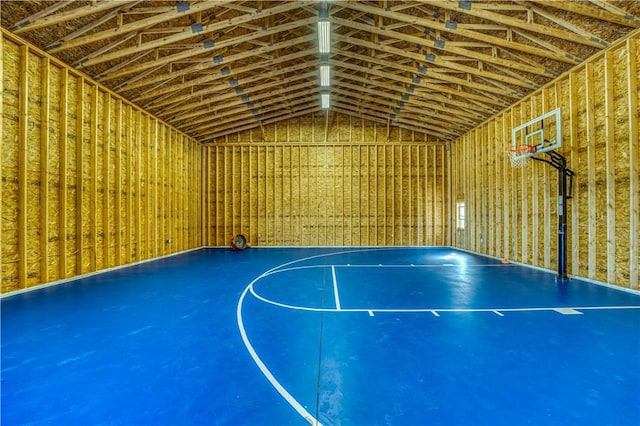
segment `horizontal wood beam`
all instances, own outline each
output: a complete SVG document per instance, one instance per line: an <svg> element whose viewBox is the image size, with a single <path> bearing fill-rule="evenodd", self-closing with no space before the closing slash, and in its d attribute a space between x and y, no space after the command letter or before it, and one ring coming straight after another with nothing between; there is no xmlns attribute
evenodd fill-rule
<svg viewBox="0 0 640 426"><path fill-rule="evenodd" d="M60 42L60 43L51 45L48 50L50 53L54 53L89 44L106 39L114 37L121 37L125 34L136 31L184 16L205 11L217 7L227 2L224 0L208 0L192 5L188 2L182 2L173 7L171 11L155 14L149 17L133 21L123 25L117 25L113 28L73 39Z"/></svg>
<svg viewBox="0 0 640 426"><path fill-rule="evenodd" d="M104 0L100 2L90 2L89 5L80 7L60 13L54 14L47 13L46 16L37 17L33 19L31 17L21 21L10 29L17 34L59 24L67 21L84 17L89 15L93 15L113 8L126 6L133 2L130 0ZM75 1L71 3L84 4Z"/></svg>
<svg viewBox="0 0 640 426"><path fill-rule="evenodd" d="M528 22L502 14L493 12L485 9L474 7L474 2L467 2L463 8L459 2L455 2L430 0L428 5L472 16L476 18L480 18L506 25L508 27L518 28L556 38L574 43L578 43L587 46L599 48L606 46L606 42L597 38L591 39L581 34L550 27L545 25Z"/></svg>
<svg viewBox="0 0 640 426"><path fill-rule="evenodd" d="M153 40L134 46L116 51L87 61L82 65L85 67L117 59L144 51L189 39L197 35L199 37L244 23L300 8L306 5L315 3L314 1L306 0L298 0L298 1L282 4L262 10L258 8L252 13L236 17L199 26L196 24L183 27L183 32Z"/></svg>
<svg viewBox="0 0 640 426"><path fill-rule="evenodd" d="M332 3L338 4L350 9L380 16L386 18L393 19L452 34L487 43L509 49L513 49L530 54L555 60L568 63L574 63L573 61L554 51L539 48L520 43L504 38L497 37L475 31L458 28L450 28L444 23L430 19L399 13L390 12L375 6L356 2L340 1L333 1Z"/></svg>

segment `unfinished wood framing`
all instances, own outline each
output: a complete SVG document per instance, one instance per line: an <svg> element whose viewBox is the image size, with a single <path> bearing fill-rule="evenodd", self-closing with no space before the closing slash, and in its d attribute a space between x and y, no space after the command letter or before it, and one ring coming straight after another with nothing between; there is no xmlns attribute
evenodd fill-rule
<svg viewBox="0 0 640 426"><path fill-rule="evenodd" d="M207 245L227 246L234 234L244 233L251 244L263 246L316 245L444 245L448 243L448 194L446 184L448 152L443 144L429 144L397 140L381 143L374 140L362 142L363 132L351 132L351 128L367 128L370 135L386 135L386 130L376 132L377 125L364 120L359 121L337 114L326 124L326 117L319 115L308 120L292 119L273 127L265 126L265 134L280 138L301 137L276 144L253 142L208 145L204 157L207 176L203 178L206 192L203 227ZM398 139L402 135L390 133Z"/></svg>
<svg viewBox="0 0 640 426"><path fill-rule="evenodd" d="M164 232L156 231L157 218L153 215L141 219L143 204L150 209L160 201L172 198L175 215L168 218L168 228L181 231L172 233L174 252L200 246L197 236L200 231L199 171L194 165L201 161L201 144L158 121L91 80L44 53L2 31L2 75L5 88L10 88L15 97L3 94L2 142L2 248L2 293L150 258L156 255L147 241L168 238ZM155 157L159 134L169 135L166 141L175 147L172 158L161 158L167 168L176 167L180 174L167 186L152 191L145 174L151 175L155 168L142 166L142 158ZM160 130L150 135L149 128L155 128L155 122ZM161 175L153 177L156 181L167 178Z"/></svg>
<svg viewBox="0 0 640 426"><path fill-rule="evenodd" d="M638 41L640 33L636 32L625 41L619 42L503 112L453 143L451 176L454 189L468 204L469 229L454 233L453 244L458 247L552 269L557 267L557 204L557 171L544 164L531 164L521 169L511 169L505 156L494 163L487 161L486 153L495 148L487 148L497 142L496 150L504 152L511 144L511 129L557 107L561 107L563 123L563 147L559 150L567 159L569 167L576 173L573 196L568 205L570 245L568 256L569 272L575 275L632 288L638 288L638 152L639 148L638 125ZM484 216L476 212L492 212L492 203L503 212L502 217L489 214L489 229L496 227L502 219L503 245L502 250L492 243L485 247L476 240L484 227ZM501 139L492 138L486 125L500 128ZM503 197L501 204L496 195L499 191ZM474 171L468 179L467 170Z"/></svg>
<svg viewBox="0 0 640 426"><path fill-rule="evenodd" d="M640 288L640 237L640 194L640 132L637 113L640 106L640 79L638 75L640 68L638 61L640 54L640 44L637 37L628 39L626 43L626 72L627 106L628 121L629 125L628 138L629 162L629 211L630 215L629 226L629 256L630 260L629 271L629 277L630 287L636 289Z"/></svg>
<svg viewBox="0 0 640 426"><path fill-rule="evenodd" d="M430 68L432 78L462 84L465 100L453 93L420 101L418 94L434 85L402 74L391 76L392 84L375 83L361 93L369 97L384 91L390 98L371 110L349 113L354 107L348 93L366 79L349 74L353 70L385 79L385 75L336 58L334 64L343 68L336 74L345 84L335 92L336 108L326 113L293 100L296 112L270 119L273 106L257 94L251 99L268 117L256 121L251 112L210 105L195 112L181 101L179 93L157 101L145 112L98 83L2 29L0 73L3 81L0 210L1 289L6 292L206 245L227 246L231 237L242 231L257 246L382 246L449 245L550 269L557 265L557 173L544 164L533 162L523 169L513 169L503 152L510 144L512 128L558 106L562 110L564 139L561 151L576 174L570 206L569 273L632 288L639 288L640 156L638 118L640 56L637 31L486 121L479 123L506 103L497 93L520 99L532 76L514 82L514 73L495 79L489 109L479 106L476 91L486 85L474 80L488 71L474 69L468 82ZM383 20L407 21L410 15L368 5L342 2L343 12L366 10ZM155 111L169 114L180 109L176 122L211 144L204 145L149 114ZM369 31L372 40L386 34L409 42L415 39L400 32L344 21L355 31ZM448 112L453 118L447 127L417 122L420 108L427 109L432 118ZM360 40L362 46L411 59L414 54ZM393 123L386 111L402 94L405 110ZM465 229L456 229L456 201L466 202ZM200 115L218 111L225 122L219 130ZM166 82L164 77L141 77L137 89ZM268 93L278 87L256 77L251 80ZM237 94L224 95L235 109L240 105ZM293 14L307 15L308 11L289 4ZM374 57L371 62L383 67L393 63ZM420 26L441 25L429 19L420 19ZM304 85L294 90L308 95L314 92ZM399 72L413 72L413 68L398 63ZM436 57L435 65L446 66L445 57ZM546 53L557 60L563 49ZM462 47L452 46L451 54L464 53ZM209 89L222 91L221 79ZM192 128L183 123L201 120ZM401 92L410 83L412 92ZM340 40L356 38L342 34Z"/></svg>

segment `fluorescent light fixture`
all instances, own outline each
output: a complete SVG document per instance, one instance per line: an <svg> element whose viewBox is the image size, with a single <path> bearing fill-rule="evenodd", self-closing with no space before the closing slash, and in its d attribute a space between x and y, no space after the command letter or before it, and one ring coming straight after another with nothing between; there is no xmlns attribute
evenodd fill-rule
<svg viewBox="0 0 640 426"><path fill-rule="evenodd" d="M321 65L320 68L320 74L321 86L324 87L328 87L330 84L330 66L328 65Z"/></svg>
<svg viewBox="0 0 640 426"><path fill-rule="evenodd" d="M324 109L328 109L330 106L330 95L328 94L323 93L322 95L321 93L321 107Z"/></svg>
<svg viewBox="0 0 640 426"><path fill-rule="evenodd" d="M327 20L319 20L318 23L319 52L322 54L326 54L330 52L330 22Z"/></svg>

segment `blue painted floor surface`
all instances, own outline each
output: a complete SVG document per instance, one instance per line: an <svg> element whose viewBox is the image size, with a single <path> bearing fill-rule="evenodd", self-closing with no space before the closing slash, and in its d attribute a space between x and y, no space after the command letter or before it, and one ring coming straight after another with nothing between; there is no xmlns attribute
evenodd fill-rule
<svg viewBox="0 0 640 426"><path fill-rule="evenodd" d="M238 252L222 249L199 250L1 299L1 425L574 425L640 425L640 295L578 280L556 285L555 274L447 248L254 248Z"/></svg>

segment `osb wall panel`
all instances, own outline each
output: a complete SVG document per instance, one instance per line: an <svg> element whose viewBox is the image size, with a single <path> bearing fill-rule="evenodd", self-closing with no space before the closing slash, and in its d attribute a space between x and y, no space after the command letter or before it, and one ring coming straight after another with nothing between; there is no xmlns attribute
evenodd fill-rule
<svg viewBox="0 0 640 426"><path fill-rule="evenodd" d="M201 246L202 146L118 97L89 79L4 31L1 39L2 47L2 129L0 210L2 225L0 244L2 263L0 278L2 293Z"/></svg>
<svg viewBox="0 0 640 426"><path fill-rule="evenodd" d="M234 142L208 144L204 156L204 210L203 233L208 245L227 245L236 233L244 233L251 244L259 246L368 246L391 245L448 245L448 145L396 140L384 143L362 140L366 134L387 136L385 127L342 116L331 117L325 132L325 117L321 115L309 118L292 120L263 128L259 135L283 139L275 144L257 141L242 143L242 138L228 138ZM390 137L400 137L400 132L390 133ZM340 143L334 142L338 138L347 138ZM256 134L248 133L250 139Z"/></svg>
<svg viewBox="0 0 640 426"><path fill-rule="evenodd" d="M465 201L467 209L467 224L464 230L453 230L453 245L474 251L550 269L557 269L558 189L558 172L547 164L532 161L523 169L512 168L505 151L510 145L512 128L560 106L562 115L563 145L559 152L567 158L568 165L576 174L573 187L573 197L568 203L568 272L573 275L638 289L639 242L640 156L640 136L638 132L638 105L640 97L640 36L637 32L628 38L572 70L527 98L471 131L452 144L452 193L456 200Z"/></svg>

